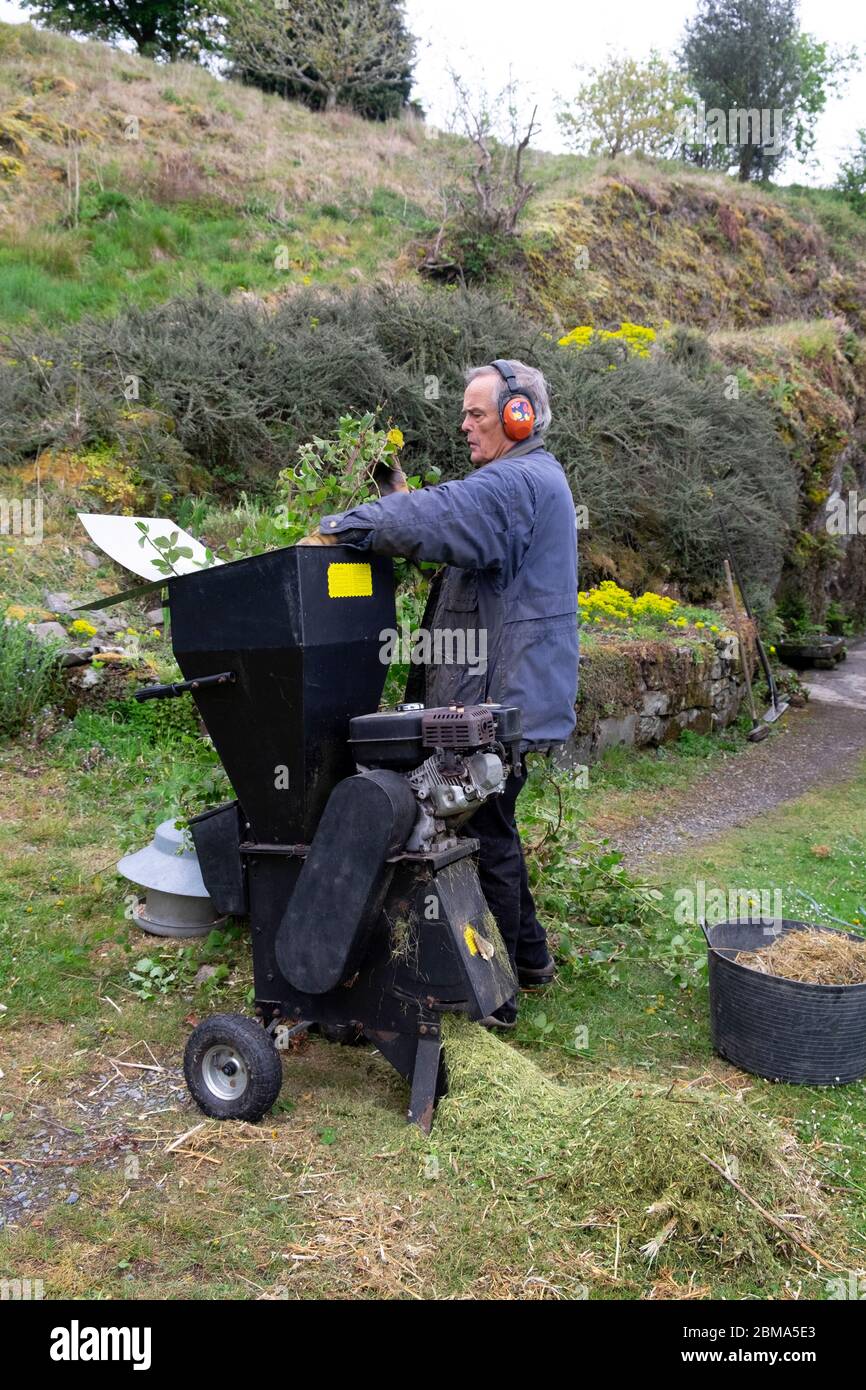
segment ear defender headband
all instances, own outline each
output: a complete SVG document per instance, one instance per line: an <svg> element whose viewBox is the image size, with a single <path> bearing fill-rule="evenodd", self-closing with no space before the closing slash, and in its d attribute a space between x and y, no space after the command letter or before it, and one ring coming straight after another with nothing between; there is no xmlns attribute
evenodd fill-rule
<svg viewBox="0 0 866 1390"><path fill-rule="evenodd" d="M499 373L505 384L505 389L499 394L498 411L505 435L511 440L520 441L529 437L536 427L536 412L531 396L518 388L516 380L507 361L498 359L489 364Z"/></svg>

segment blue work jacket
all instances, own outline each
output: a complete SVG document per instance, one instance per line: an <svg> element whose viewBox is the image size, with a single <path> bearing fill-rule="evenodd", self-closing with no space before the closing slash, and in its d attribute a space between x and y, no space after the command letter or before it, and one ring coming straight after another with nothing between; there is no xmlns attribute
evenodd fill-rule
<svg viewBox="0 0 866 1390"><path fill-rule="evenodd" d="M539 443L521 446L462 479L408 493L396 493L321 520L320 531L364 550L444 564L431 623L433 633L462 631L467 635L466 649L477 659L464 665L431 660L426 669L426 705L446 705L455 699L467 704L488 700L521 708L524 746L542 747L565 741L574 728L578 673L577 595L578 571L576 514L568 482L558 461Z"/></svg>

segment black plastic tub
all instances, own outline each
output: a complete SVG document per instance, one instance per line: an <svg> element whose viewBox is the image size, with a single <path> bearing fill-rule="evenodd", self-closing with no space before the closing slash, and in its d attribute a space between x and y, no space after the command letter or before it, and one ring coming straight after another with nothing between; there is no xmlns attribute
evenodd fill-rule
<svg viewBox="0 0 866 1390"><path fill-rule="evenodd" d="M811 667L831 669L847 657L847 644L842 636L826 634L804 641L783 640L778 643L778 655L783 663L797 669L807 669Z"/></svg>
<svg viewBox="0 0 866 1390"><path fill-rule="evenodd" d="M785 920L769 928L758 922L726 922L703 928L709 947L709 993L712 1043L716 1051L738 1068L774 1081L815 1085L833 1085L851 1083L866 1075L866 984L830 985L801 982L769 975L735 962L736 953L766 947L776 935L809 928L832 933L837 929L799 921ZM864 939L855 933L838 932L855 940Z"/></svg>

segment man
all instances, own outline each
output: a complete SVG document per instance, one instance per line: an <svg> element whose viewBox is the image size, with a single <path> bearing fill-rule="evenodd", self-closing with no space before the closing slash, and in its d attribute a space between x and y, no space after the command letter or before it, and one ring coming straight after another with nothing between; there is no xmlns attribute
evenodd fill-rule
<svg viewBox="0 0 866 1390"><path fill-rule="evenodd" d="M479 640L465 648L486 653L486 659L460 665L430 664L425 671L425 703L430 706L489 701L518 706L522 711L523 752L563 743L574 727L578 661L576 516L569 487L560 464L542 445L551 417L547 386L541 372L513 359L467 370L462 423L475 472L461 480L410 493L400 469L394 471L379 500L321 520L319 532L299 544L346 544L381 553L446 564L433 581L423 625L435 637L436 632L461 630ZM540 988L553 978L554 966L529 888L524 857L515 821L515 803L527 779L524 757L508 779L503 793L486 801L468 823L468 831L480 841L478 867L481 884L523 988ZM518 1011L515 997L484 1022L489 1026L513 1029Z"/></svg>

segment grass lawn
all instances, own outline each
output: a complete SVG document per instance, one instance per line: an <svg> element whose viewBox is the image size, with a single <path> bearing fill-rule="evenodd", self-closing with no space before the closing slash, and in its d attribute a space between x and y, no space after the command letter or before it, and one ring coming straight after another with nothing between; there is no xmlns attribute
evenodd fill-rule
<svg viewBox="0 0 866 1390"><path fill-rule="evenodd" d="M292 217L277 225L255 207L248 213L218 205L186 204L164 207L144 197L104 193L85 200L82 224L70 229L60 224L43 232L7 236L0 248L0 270L4 285L2 323L11 326L30 322L54 328L77 320L84 314L114 315L126 304L146 307L205 285L226 294L248 289L264 296L284 292L287 286L314 283L349 286L375 272L383 255L396 256L407 233L428 225L418 208L389 194L388 189L376 189L371 198L352 205L312 204L294 210Z"/></svg>

